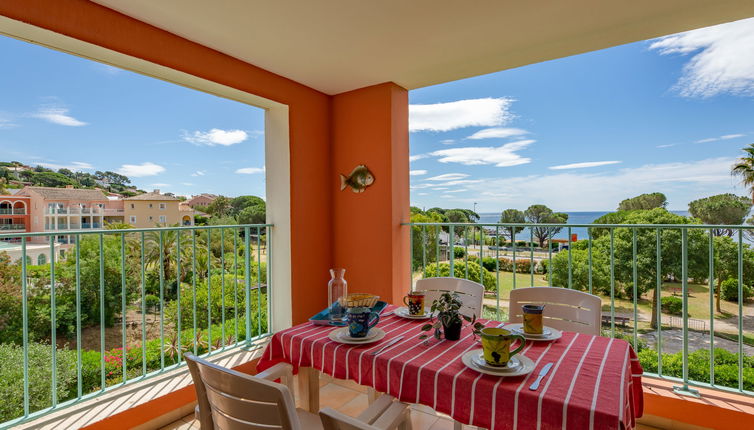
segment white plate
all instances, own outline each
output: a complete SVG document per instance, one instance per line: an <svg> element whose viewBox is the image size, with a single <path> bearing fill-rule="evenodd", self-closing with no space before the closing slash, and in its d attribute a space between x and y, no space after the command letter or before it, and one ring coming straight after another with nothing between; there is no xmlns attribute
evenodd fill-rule
<svg viewBox="0 0 754 430"><path fill-rule="evenodd" d="M425 308L425 312L424 315L411 315L409 312L407 307L399 307L393 312L398 316L404 318L411 319L415 319L419 320L431 318L431 313L430 308Z"/></svg>
<svg viewBox="0 0 754 430"><path fill-rule="evenodd" d="M371 329L367 337L361 338L354 338L350 336L347 326L342 328L339 328L332 331L328 335L330 339L336 342L346 344L352 344L356 345L361 344L367 344L379 341L384 338L386 334L382 329L375 327Z"/></svg>
<svg viewBox="0 0 754 430"><path fill-rule="evenodd" d="M522 323L518 323L514 324L509 324L502 327L516 334L522 335L525 339L533 341L552 341L558 339L562 337L562 332L554 328L550 327L543 327L543 334L529 334L524 332Z"/></svg>
<svg viewBox="0 0 754 430"><path fill-rule="evenodd" d="M530 373L534 370L535 365L533 361L520 353L513 357L517 358L520 364L514 368L510 367L501 368L490 366L483 366L477 363L478 358L480 353L484 353L482 349L475 349L464 354L461 361L468 367L480 373L496 376L505 376L509 377L526 375Z"/></svg>

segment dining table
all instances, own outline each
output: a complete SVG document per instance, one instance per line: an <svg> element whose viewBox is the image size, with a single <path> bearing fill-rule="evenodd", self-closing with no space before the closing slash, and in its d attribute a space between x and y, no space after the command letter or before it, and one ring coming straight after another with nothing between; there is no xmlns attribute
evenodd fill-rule
<svg viewBox="0 0 754 430"><path fill-rule="evenodd" d="M532 373L520 376L500 376L481 373L463 363L462 356L482 346L470 325L464 328L460 339L455 341L434 338L420 339L421 328L428 321L403 318L395 313L396 306L389 305L385 310L377 326L386 333L378 342L356 345L337 342L329 336L337 327L306 322L278 332L272 336L256 367L261 371L279 362L290 363L299 374L302 402L313 414L319 410L319 372L370 387L381 393L387 393L406 403L426 405L462 423L493 430L508 429L632 429L643 412L642 368L631 344L621 339L564 331L559 339L550 341L527 341L520 353L534 362ZM551 363L550 369L535 391L530 389L543 367ZM486 327L499 327L501 322L478 319Z"/></svg>

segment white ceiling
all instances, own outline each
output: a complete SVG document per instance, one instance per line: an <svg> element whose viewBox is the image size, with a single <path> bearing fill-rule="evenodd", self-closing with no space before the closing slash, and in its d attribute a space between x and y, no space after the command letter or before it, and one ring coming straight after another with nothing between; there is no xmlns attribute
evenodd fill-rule
<svg viewBox="0 0 754 430"><path fill-rule="evenodd" d="M93 0L130 16L329 94L334 94L388 81L413 89L687 30L754 16L754 0L555 0L545 1L503 0Z"/></svg>

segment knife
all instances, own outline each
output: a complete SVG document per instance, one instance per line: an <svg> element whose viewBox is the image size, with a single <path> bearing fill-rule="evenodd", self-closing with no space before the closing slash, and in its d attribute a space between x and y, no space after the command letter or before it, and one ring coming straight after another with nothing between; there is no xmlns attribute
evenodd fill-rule
<svg viewBox="0 0 754 430"><path fill-rule="evenodd" d="M541 370L537 378L534 382L529 388L531 389L529 390L537 390L541 381L547 374L554 364L551 362L552 363L547 363Z"/></svg>
<svg viewBox="0 0 754 430"><path fill-rule="evenodd" d="M370 353L370 355L376 355L382 352L386 349L403 339L403 336L400 336L393 339L387 343L382 347L379 349L375 351Z"/></svg>

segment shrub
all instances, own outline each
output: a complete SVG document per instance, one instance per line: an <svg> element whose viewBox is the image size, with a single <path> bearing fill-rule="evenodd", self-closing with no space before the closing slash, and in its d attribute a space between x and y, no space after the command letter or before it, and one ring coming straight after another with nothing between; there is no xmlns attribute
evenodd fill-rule
<svg viewBox="0 0 754 430"><path fill-rule="evenodd" d="M24 390L23 383L23 347L11 344L0 344L0 400L0 423L22 416L24 412L23 407ZM51 368L52 356L50 345L38 343L29 343L28 353L29 367L29 391L30 411L37 411L51 406L52 402ZM71 350L58 349L56 356L57 388L57 395L59 402L72 397L76 392L76 352Z"/></svg>
<svg viewBox="0 0 754 430"><path fill-rule="evenodd" d="M682 316L682 310L683 306L682 299L678 297L671 296L669 297L661 297L661 307L662 311L671 315Z"/></svg>
<svg viewBox="0 0 754 430"><path fill-rule="evenodd" d="M515 262L515 271L518 273L531 273L532 264L534 264L534 271L537 273L541 273L542 269L538 263L527 258L517 258ZM499 259L499 269L502 271L513 272L514 267L512 258L503 257ZM493 262L494 265L494 259Z"/></svg>
<svg viewBox="0 0 754 430"><path fill-rule="evenodd" d="M499 264L495 258L491 257L485 257L482 261L482 266L487 270L491 272L495 272L499 267Z"/></svg>
<svg viewBox="0 0 754 430"><path fill-rule="evenodd" d="M145 296L145 305L147 312L160 310L159 309L160 304L160 300L157 296L150 294L146 295Z"/></svg>
<svg viewBox="0 0 754 430"><path fill-rule="evenodd" d="M476 262L469 261L467 265L464 261L459 261L454 264L454 270L453 277L460 278L464 278L483 284L486 291L495 291L496 287L496 277L494 276ZM449 263L440 263L438 268L437 262L427 265L425 277L450 277L450 267ZM468 279L465 275L468 266Z"/></svg>
<svg viewBox="0 0 754 430"><path fill-rule="evenodd" d="M453 254L454 252L454 257L455 259L459 259L464 257L466 253L465 254L465 249L462 247L454 247Z"/></svg>
<svg viewBox="0 0 754 430"><path fill-rule="evenodd" d="M220 324L223 320L223 309L226 320L238 317L242 318L245 313L245 284L243 276L226 275L225 277L219 276L213 276L211 282L209 314L212 324ZM185 282L181 286L181 296L180 300L181 312L181 323L183 328L193 326L194 316L193 312L194 306L194 296L196 301L197 317L197 326L202 329L206 329L208 324L208 294L206 280L202 280L196 284L195 296L193 285ZM261 301L261 314L265 319L267 310L267 295L263 292L261 297L257 298L258 292L256 279L252 276L251 283L252 289L250 299L250 307L252 318L256 318L258 314L258 307ZM165 305L165 321L177 321L178 299ZM263 283L261 289L265 288Z"/></svg>
<svg viewBox="0 0 754 430"><path fill-rule="evenodd" d="M738 388L738 354L719 348L715 348L715 384L734 388ZM708 349L701 349L688 354L688 374L690 379L703 382L710 380L710 355ZM674 354L662 354L662 364L663 374L667 376L683 377L683 366L682 351ZM643 349L637 353L644 372L657 373L657 351L650 349ZM745 391L754 389L754 357L743 356L743 383Z"/></svg>
<svg viewBox="0 0 754 430"><path fill-rule="evenodd" d="M738 280L734 278L729 278L721 283L721 298L725 300L734 302L738 303ZM754 289L750 286L744 284L742 286L744 301L750 299L754 294Z"/></svg>

